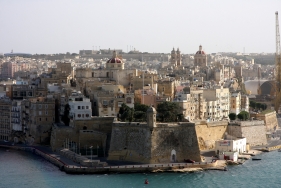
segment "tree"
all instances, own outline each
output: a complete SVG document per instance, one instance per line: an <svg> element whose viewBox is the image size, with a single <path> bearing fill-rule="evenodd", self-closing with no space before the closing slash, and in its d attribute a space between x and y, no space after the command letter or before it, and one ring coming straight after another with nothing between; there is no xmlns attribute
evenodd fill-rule
<svg viewBox="0 0 281 188"><path fill-rule="evenodd" d="M157 106L158 117L159 117L162 122L173 122L177 121L178 117L179 106L175 102L171 102L165 101L166 102L159 103Z"/></svg>
<svg viewBox="0 0 281 188"><path fill-rule="evenodd" d="M260 103L256 103L256 107L259 111L261 109L261 105L263 104Z"/></svg>
<svg viewBox="0 0 281 188"><path fill-rule="evenodd" d="M249 113L245 111L241 111L238 115L237 117L241 120L248 120L249 118Z"/></svg>
<svg viewBox="0 0 281 188"><path fill-rule="evenodd" d="M135 121L140 121L142 122L146 120L146 112L149 107L149 106L143 104L137 103L135 103L134 106L134 117Z"/></svg>
<svg viewBox="0 0 281 188"><path fill-rule="evenodd" d="M262 110L266 110L267 108L267 104L263 103L261 105Z"/></svg>
<svg viewBox="0 0 281 188"><path fill-rule="evenodd" d="M118 115L122 122L123 121L127 121L132 122L134 119L134 109L129 107L125 104L123 103L120 108L119 111Z"/></svg>
<svg viewBox="0 0 281 188"><path fill-rule="evenodd" d="M230 120L235 120L237 116L235 113L230 113L228 116Z"/></svg>
<svg viewBox="0 0 281 188"><path fill-rule="evenodd" d="M254 109L256 108L256 102L254 101L250 101L250 105L248 105Z"/></svg>
<svg viewBox="0 0 281 188"><path fill-rule="evenodd" d="M66 126L69 126L70 118L69 119L70 105L68 104L65 105L64 113L62 117L62 120Z"/></svg>

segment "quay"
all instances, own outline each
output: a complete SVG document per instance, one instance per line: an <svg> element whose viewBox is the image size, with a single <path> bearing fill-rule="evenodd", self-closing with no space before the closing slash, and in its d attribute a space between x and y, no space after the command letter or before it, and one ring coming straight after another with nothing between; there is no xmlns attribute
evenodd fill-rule
<svg viewBox="0 0 281 188"><path fill-rule="evenodd" d="M1 144L0 147L10 149L17 150L21 150L31 152L42 157L56 166L62 171L71 174L94 174L117 173L130 173L153 172L190 172L206 170L225 170L226 166L224 164L217 161L211 162L206 162L184 163L176 163L154 164L126 164L102 166L84 166L62 155L52 152L50 148L43 146L21 146L15 145Z"/></svg>

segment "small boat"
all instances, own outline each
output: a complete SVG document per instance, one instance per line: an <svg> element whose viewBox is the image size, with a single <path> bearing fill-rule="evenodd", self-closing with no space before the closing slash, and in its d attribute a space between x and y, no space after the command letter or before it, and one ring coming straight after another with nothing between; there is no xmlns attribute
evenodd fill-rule
<svg viewBox="0 0 281 188"><path fill-rule="evenodd" d="M148 180L146 179L144 183L145 184L149 184Z"/></svg>
<svg viewBox="0 0 281 188"><path fill-rule="evenodd" d="M252 158L252 160L262 160L259 158Z"/></svg>

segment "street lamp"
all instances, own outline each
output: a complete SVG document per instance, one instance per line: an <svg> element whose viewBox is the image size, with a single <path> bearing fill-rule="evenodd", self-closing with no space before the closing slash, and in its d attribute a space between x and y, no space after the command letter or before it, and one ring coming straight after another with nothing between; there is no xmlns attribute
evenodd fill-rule
<svg viewBox="0 0 281 188"><path fill-rule="evenodd" d="M92 150L93 146L88 147L91 149L91 163L92 161Z"/></svg>

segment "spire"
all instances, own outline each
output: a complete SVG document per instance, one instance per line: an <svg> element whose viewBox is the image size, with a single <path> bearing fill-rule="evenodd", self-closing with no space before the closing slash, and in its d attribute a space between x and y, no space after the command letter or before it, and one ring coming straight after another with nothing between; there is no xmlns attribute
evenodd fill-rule
<svg viewBox="0 0 281 188"><path fill-rule="evenodd" d="M199 51L202 51L202 45L199 46Z"/></svg>

